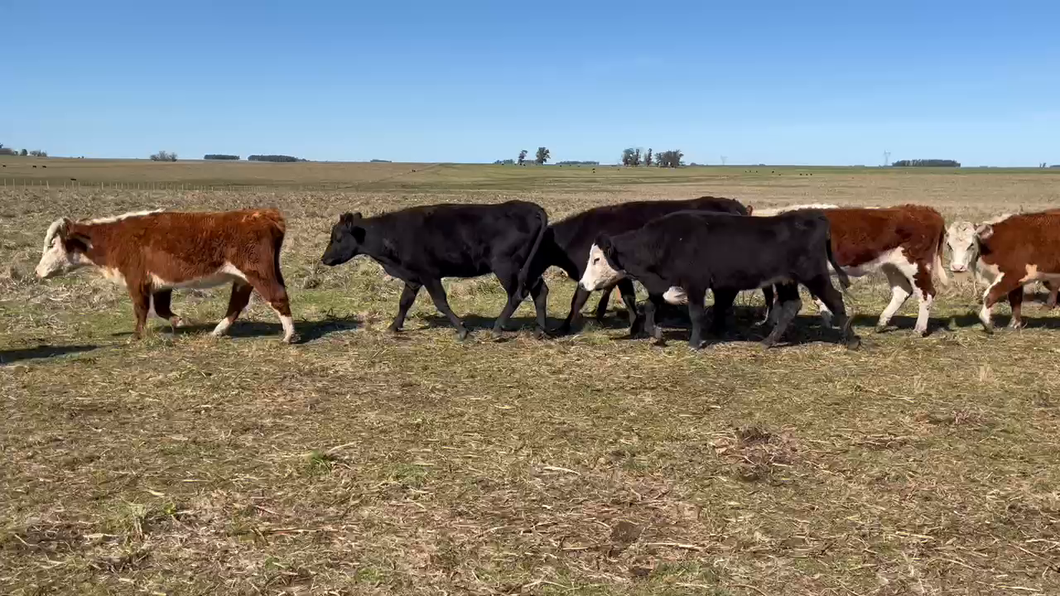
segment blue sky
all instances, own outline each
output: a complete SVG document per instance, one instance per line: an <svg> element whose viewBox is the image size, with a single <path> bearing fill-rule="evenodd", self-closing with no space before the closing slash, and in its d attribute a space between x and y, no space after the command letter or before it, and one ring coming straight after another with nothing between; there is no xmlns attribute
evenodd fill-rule
<svg viewBox="0 0 1060 596"><path fill-rule="evenodd" d="M689 161L717 164L724 154L730 163L879 164L886 149L893 158L953 158L969 165L1030 165L1060 161L1060 1L727 2L505 2L499 1L279 2L20 2L0 0L6 51L0 71L0 140L9 146L46 149L50 154L140 158L163 148L191 158L207 153L286 153L319 160L490 161L546 144L555 160L582 159L615 162L624 147L681 148Z"/></svg>

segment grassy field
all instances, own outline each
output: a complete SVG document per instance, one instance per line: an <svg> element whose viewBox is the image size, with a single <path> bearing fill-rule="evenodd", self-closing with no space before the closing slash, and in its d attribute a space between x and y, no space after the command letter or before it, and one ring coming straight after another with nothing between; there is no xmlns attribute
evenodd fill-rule
<svg viewBox="0 0 1060 596"><path fill-rule="evenodd" d="M385 333L402 286L364 258L331 270L317 265L333 221L345 209L370 214L419 203L524 199L540 202L554 219L592 206L632 199L723 195L761 207L800 202L878 205L913 202L936 206L946 217L976 219L1002 212L1060 205L1060 172L771 168L691 168L678 171L387 164L226 164L7 159L0 178L38 176L48 188L0 188L0 594L585 594L844 595L1060 593L1060 316L1028 304L1026 330L985 335L974 319L976 290L964 279L942 290L927 339L912 336L915 303L907 304L890 332L875 334L871 327L890 296L876 277L855 282L852 303L864 347L853 353L833 344L808 305L794 327L795 344L763 352L754 322L758 297L742 297L735 332L697 354L681 343L687 330L675 328L667 348L626 340L620 313L567 339L534 339L529 303L520 308L508 341L490 342L485 329L503 306L503 293L493 278L447 282L452 306L478 330L463 344L422 293L399 337ZM177 293L173 309L198 324L173 334L156 319L146 340L131 342L132 308L125 291L88 272L42 283L32 278L46 227L56 216L100 216L147 208L222 209L279 206L289 219L283 262L302 345L284 346L274 314L256 301L226 340L206 335L223 313L228 290ZM113 184L257 185L267 190L118 190ZM564 316L574 283L551 274L550 317ZM62 188L73 176L86 185Z"/></svg>

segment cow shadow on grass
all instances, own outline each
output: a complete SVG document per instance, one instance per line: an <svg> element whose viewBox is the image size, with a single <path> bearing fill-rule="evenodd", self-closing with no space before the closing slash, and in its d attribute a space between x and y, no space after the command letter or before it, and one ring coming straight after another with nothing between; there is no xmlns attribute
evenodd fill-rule
<svg viewBox="0 0 1060 596"><path fill-rule="evenodd" d="M97 345L78 345L56 346L43 344L32 348L24 348L0 350L0 366L24 360L52 358L63 355L91 351L99 348Z"/></svg>
<svg viewBox="0 0 1060 596"><path fill-rule="evenodd" d="M952 332L958 329L981 328L982 324L976 311L946 317L930 317L928 325L928 336L940 332ZM1060 317L1039 317L1027 316L1028 309L1025 309L1023 318L1024 328L1029 329L1047 329L1051 330L1060 329ZM887 328L880 332L884 333L911 331L915 328L916 316L899 315L892 318ZM879 317L867 314L854 316L854 323L856 327L874 327ZM994 315L993 320L995 328L1000 329L1007 327L1011 319L1011 315Z"/></svg>
<svg viewBox="0 0 1060 596"><path fill-rule="evenodd" d="M324 337L330 334L354 330L360 327L359 320L352 318L330 318L317 321L295 321L295 330L297 337L296 344L304 344ZM282 324L275 322L251 321L238 321L227 330L226 337L237 338L265 338L269 337L280 338L283 334ZM176 328L176 335L209 335L214 329L217 323L196 323ZM168 325L154 328L155 333L171 333L172 329ZM117 337L133 335L131 331L112 334Z"/></svg>

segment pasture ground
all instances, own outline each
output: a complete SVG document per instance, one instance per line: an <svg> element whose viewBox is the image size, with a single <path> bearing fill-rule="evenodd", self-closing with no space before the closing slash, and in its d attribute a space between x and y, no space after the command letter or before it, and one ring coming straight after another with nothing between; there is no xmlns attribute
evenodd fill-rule
<svg viewBox="0 0 1060 596"><path fill-rule="evenodd" d="M0 592L7 594L603 594L1060 594L1060 368L1057 315L1029 304L1029 329L984 335L974 316L976 290L964 279L942 290L928 339L912 337L915 303L906 304L892 331L876 335L872 325L889 297L878 277L855 282L852 304L864 347L851 353L831 343L808 303L795 326L796 344L763 352L753 321L760 296L745 297L731 337L696 354L684 346L685 329L674 329L667 348L625 339L617 296L607 320L567 339L536 340L531 332L532 307L525 303L506 342L490 343L486 329L504 302L493 278L447 282L452 306L479 330L463 344L422 293L401 336L386 334L401 286L364 258L331 270L316 265L334 219L348 208L371 214L417 203L527 199L541 203L554 219L596 205L630 199L722 195L761 207L806 201L874 205L914 202L935 206L949 219L1060 205L1060 172L842 169L746 167L651 170L414 165L155 163L6 159L0 177L37 178L49 188L0 188ZM133 320L126 292L87 272L41 283L32 278L45 229L53 218L99 216L149 208L219 209L279 206L289 219L283 264L303 345L283 346L274 314L256 301L225 340L206 335L224 311L228 289L178 293L173 308L199 325L172 334L157 318L147 339L130 343ZM114 190L113 183L184 183L257 186L264 190ZM563 317L575 284L551 274L550 317ZM72 176L87 182L80 188L61 187Z"/></svg>

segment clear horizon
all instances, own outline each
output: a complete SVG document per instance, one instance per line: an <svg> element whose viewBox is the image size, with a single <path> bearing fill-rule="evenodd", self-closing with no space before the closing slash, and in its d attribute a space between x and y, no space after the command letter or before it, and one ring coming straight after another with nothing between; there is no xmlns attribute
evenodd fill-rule
<svg viewBox="0 0 1060 596"><path fill-rule="evenodd" d="M0 95L0 142L9 147L47 150L50 155L141 159L161 149L195 160L208 153L286 154L317 161L364 161L488 163L547 145L553 161L592 160L613 165L625 147L683 150L687 163L742 165L881 165L884 159L954 159L966 166L1032 167L1060 163L1060 83L1057 3L897 2L883 5L828 1L796 6L768 1L749 6L678 3L660 7L630 2L518 5L473 1L451 6L412 1L399 6L325 2L304 5L234 2L217 5L196 0L166 7L114 1L103 6L66 2L8 4L8 46L18 48L6 65L6 92Z"/></svg>

